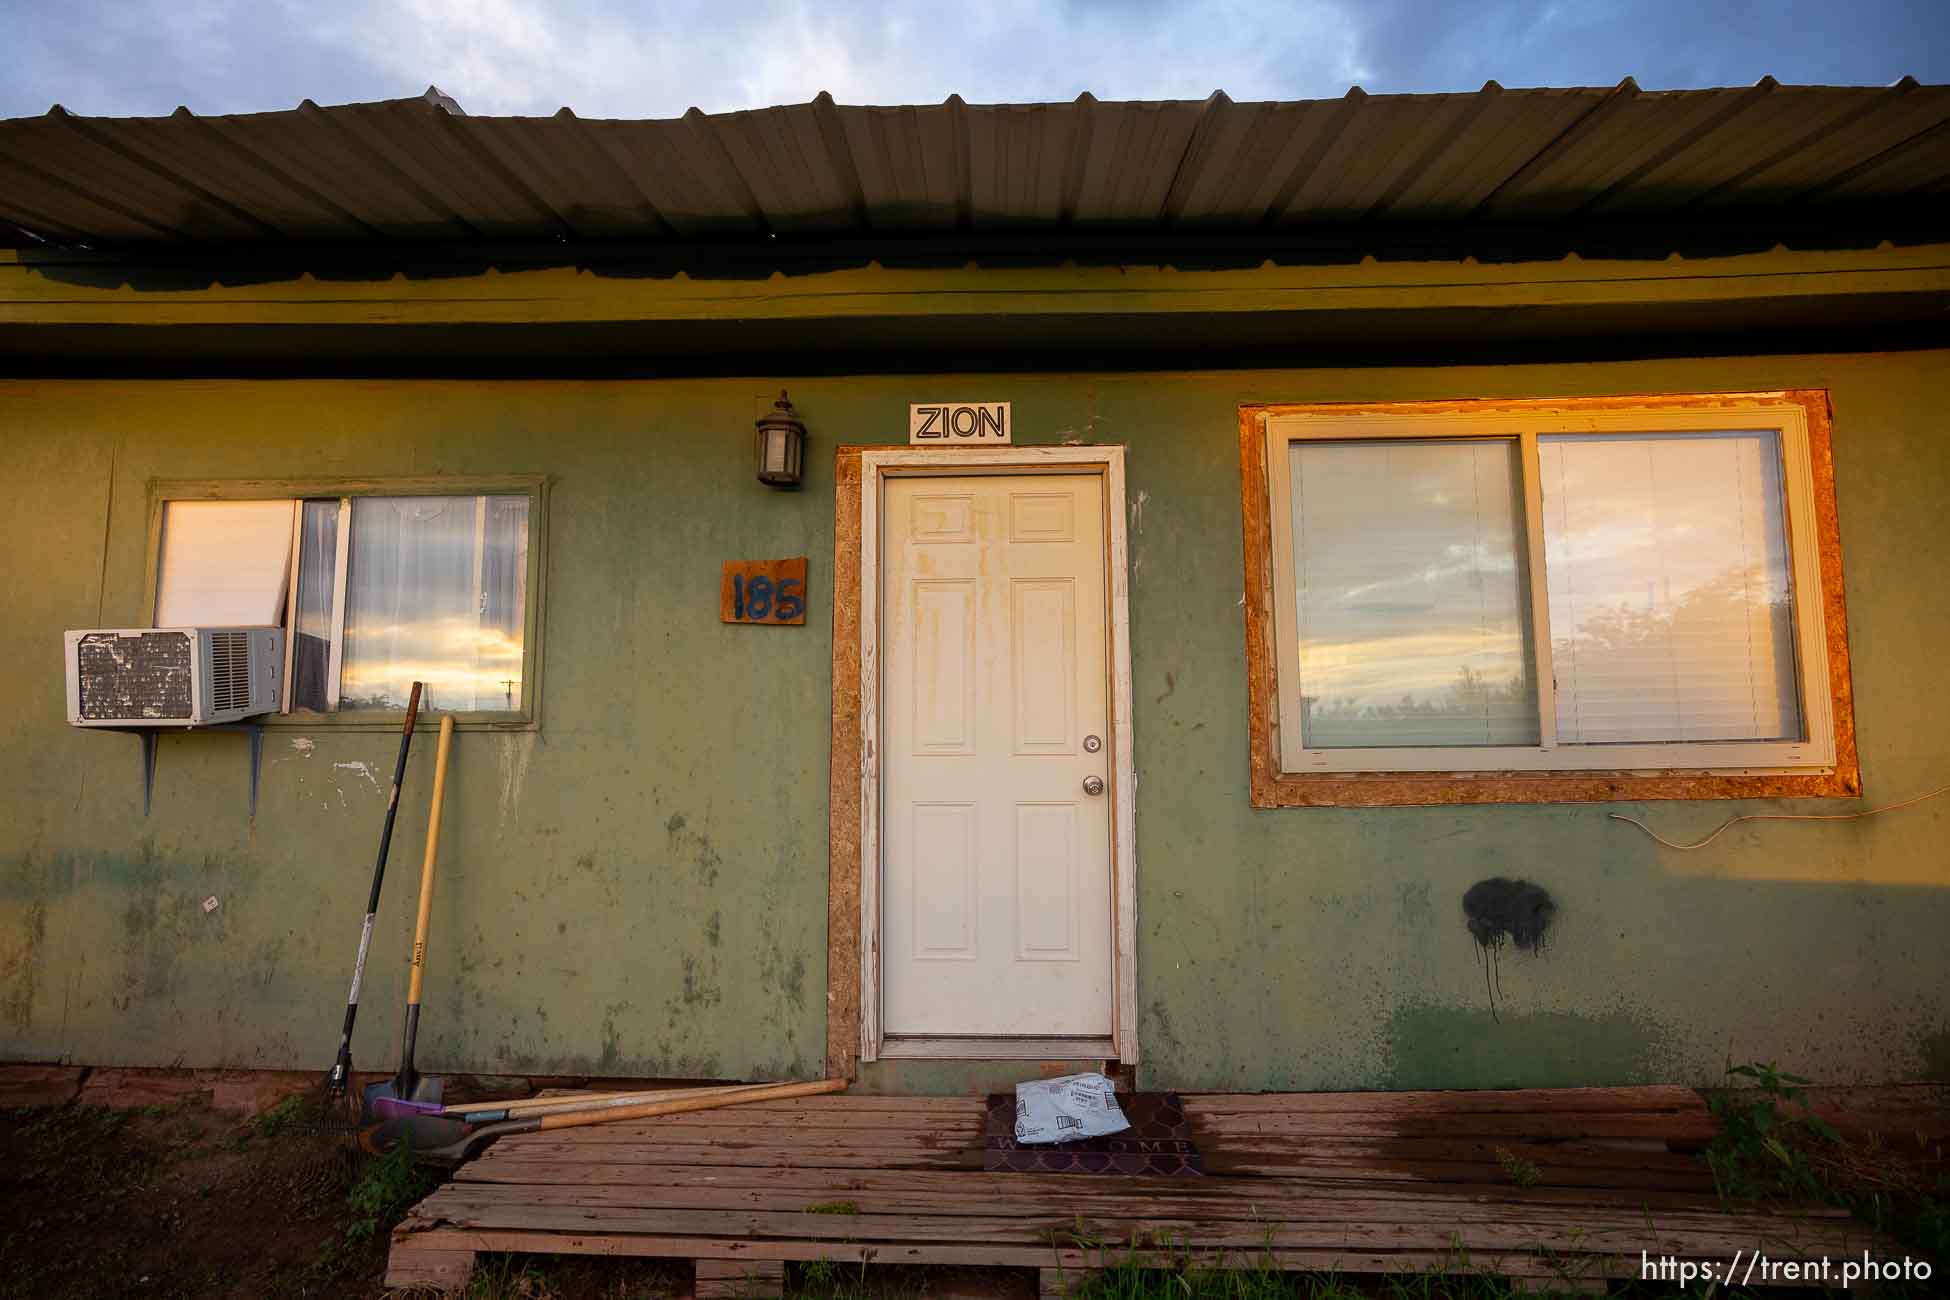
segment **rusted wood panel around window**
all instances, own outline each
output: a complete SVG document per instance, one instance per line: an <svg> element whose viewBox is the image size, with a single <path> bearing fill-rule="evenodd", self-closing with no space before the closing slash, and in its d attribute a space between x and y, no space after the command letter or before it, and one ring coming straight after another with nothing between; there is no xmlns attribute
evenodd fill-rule
<svg viewBox="0 0 1950 1300"><path fill-rule="evenodd" d="M1241 405L1238 420L1242 490L1251 803L1256 807L1433 805L1856 796L1862 793L1853 714L1839 520L1835 491L1830 404L1825 390L1804 389L1781 392L1307 405ZM1757 398L1800 405L1806 411L1815 493L1816 536L1828 650L1836 761L1832 773L1735 775L1694 770L1639 772L1286 773L1279 767L1277 663L1274 647L1272 542L1266 459L1266 418L1293 414L1438 413L1481 411L1644 409L1710 409L1753 402Z"/></svg>

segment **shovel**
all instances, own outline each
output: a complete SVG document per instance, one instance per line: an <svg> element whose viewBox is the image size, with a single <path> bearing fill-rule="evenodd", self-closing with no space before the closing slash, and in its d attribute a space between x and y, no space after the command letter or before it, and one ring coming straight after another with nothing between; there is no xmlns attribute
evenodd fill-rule
<svg viewBox="0 0 1950 1300"><path fill-rule="evenodd" d="M501 1136L706 1110L750 1102L787 1099L840 1092L848 1086L847 1079L835 1078L810 1082L711 1090L711 1095L598 1109L545 1112L478 1126L440 1116L422 1115L392 1119L361 1135L361 1146L373 1154L387 1154L404 1144L417 1161L449 1168L461 1164Z"/></svg>
<svg viewBox="0 0 1950 1300"><path fill-rule="evenodd" d="M382 1105L392 1100L439 1104L443 1092L442 1081L421 1077L413 1065L430 923L446 774L454 727L453 715L442 715L415 933L410 963L409 985L402 1040L402 1059L397 1073L392 1079L367 1085L364 1091L365 1113L369 1119L380 1115Z"/></svg>

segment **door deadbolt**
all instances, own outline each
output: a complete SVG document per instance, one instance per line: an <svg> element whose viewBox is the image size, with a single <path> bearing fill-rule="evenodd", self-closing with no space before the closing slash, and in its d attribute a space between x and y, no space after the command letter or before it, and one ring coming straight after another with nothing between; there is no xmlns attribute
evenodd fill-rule
<svg viewBox="0 0 1950 1300"><path fill-rule="evenodd" d="M1083 741L1083 748L1087 753L1098 753L1102 747L1102 740L1097 735L1087 735Z"/></svg>
<svg viewBox="0 0 1950 1300"><path fill-rule="evenodd" d="M1096 775L1090 775L1083 781L1083 789L1086 794L1092 796L1102 795L1105 787L1103 779Z"/></svg>

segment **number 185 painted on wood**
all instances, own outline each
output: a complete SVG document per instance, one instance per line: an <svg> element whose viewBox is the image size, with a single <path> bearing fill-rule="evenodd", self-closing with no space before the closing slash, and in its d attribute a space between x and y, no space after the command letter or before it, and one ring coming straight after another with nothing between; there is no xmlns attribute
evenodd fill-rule
<svg viewBox="0 0 1950 1300"><path fill-rule="evenodd" d="M778 625L804 625L806 618L806 583L808 560L802 556L787 559L725 562L721 575L720 614L721 622Z"/></svg>

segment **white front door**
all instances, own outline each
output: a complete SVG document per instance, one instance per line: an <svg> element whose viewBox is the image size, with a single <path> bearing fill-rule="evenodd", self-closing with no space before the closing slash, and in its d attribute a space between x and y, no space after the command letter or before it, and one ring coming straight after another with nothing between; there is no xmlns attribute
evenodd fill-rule
<svg viewBox="0 0 1950 1300"><path fill-rule="evenodd" d="M1109 726L1104 479L1095 473L886 478L881 573L882 1032L898 1036L1105 1037L1113 1031L1111 746Z"/></svg>

